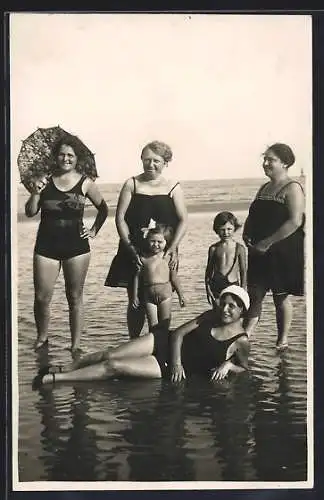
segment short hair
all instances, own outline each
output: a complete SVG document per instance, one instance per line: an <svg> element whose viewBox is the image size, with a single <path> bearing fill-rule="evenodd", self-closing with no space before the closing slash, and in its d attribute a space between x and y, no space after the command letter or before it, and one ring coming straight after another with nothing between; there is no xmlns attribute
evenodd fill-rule
<svg viewBox="0 0 324 500"><path fill-rule="evenodd" d="M157 224L156 227L149 229L148 234L147 232L147 237L148 239L150 235L159 234L163 234L164 237L168 245L171 241L173 236L173 227L162 224Z"/></svg>
<svg viewBox="0 0 324 500"><path fill-rule="evenodd" d="M173 153L169 145L163 142L155 140L145 145L142 150L141 155L141 159L143 155L143 154L146 149L150 149L152 151L156 154L162 157L165 162L168 162L172 160Z"/></svg>
<svg viewBox="0 0 324 500"><path fill-rule="evenodd" d="M223 212L218 213L215 218L213 224L213 230L217 233L220 227L221 227L228 222L229 222L234 226L235 230L235 231L241 227L241 225L236 217L233 213L227 211L223 211Z"/></svg>
<svg viewBox="0 0 324 500"><path fill-rule="evenodd" d="M294 164L295 160L295 156L291 148L287 145L283 143L275 143L267 148L267 151L271 150L287 167L288 168Z"/></svg>
<svg viewBox="0 0 324 500"><path fill-rule="evenodd" d="M63 138L61 138L57 141L54 144L52 150L52 156L56 159L62 146L64 145L68 146L72 148L76 156L79 158L82 154L80 146L80 142L78 138L71 135L71 136Z"/></svg>

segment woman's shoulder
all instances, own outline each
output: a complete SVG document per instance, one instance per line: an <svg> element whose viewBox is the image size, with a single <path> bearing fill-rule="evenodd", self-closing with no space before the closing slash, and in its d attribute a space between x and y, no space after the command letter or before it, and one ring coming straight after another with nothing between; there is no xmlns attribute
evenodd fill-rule
<svg viewBox="0 0 324 500"><path fill-rule="evenodd" d="M197 321L199 324L206 323L211 324L217 326L220 322L220 317L219 310L217 309L208 309L202 313L197 317Z"/></svg>
<svg viewBox="0 0 324 500"><path fill-rule="evenodd" d="M280 194L284 195L297 194L304 194L304 189L300 182L296 180L292 179L288 179L287 183L284 185L280 191Z"/></svg>

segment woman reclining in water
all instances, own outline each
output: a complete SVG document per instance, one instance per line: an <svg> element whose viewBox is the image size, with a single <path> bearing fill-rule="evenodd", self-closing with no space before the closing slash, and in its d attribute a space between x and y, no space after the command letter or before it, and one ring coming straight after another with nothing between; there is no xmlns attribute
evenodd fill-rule
<svg viewBox="0 0 324 500"><path fill-rule="evenodd" d="M50 366L42 368L34 379L33 384L35 390L43 384L58 382L92 381L124 376L140 378L169 378L173 382L178 382L191 375L201 375L214 380L224 379L231 372L238 373L246 370L248 365L249 343L248 338L242 326L242 320L249 307L249 297L246 291L238 285L230 285L221 292L219 308L206 311L173 331L168 331L167 327L161 323L152 328L150 333L126 342L116 348L112 348L96 353L90 354L65 366Z"/></svg>

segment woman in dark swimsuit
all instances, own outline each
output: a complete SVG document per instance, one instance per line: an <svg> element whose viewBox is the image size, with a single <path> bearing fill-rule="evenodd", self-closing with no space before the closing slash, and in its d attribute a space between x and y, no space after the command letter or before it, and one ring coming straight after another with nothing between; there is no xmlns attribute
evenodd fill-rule
<svg viewBox="0 0 324 500"><path fill-rule="evenodd" d="M248 248L248 273L247 277L249 294L251 298L251 305L248 315L246 330L249 336L256 326L260 317L262 302L267 291L271 289L276 310L277 329L278 331L277 348L281 350L288 346L288 335L292 319L292 307L289 295L303 295L304 283L304 208L305 202L303 188L299 183L288 177L288 169L295 163L295 157L290 147L284 144L276 143L269 147L264 154L263 166L265 174L269 177L270 181L261 187L250 207L249 214L244 227L243 238Z"/></svg>
<svg viewBox="0 0 324 500"><path fill-rule="evenodd" d="M131 340L117 347L85 356L79 360L67 366L47 367L41 370L34 380L33 385L35 389L44 384L59 381L83 381L104 380L113 377L124 376L142 378L168 378L177 383L188 376L197 375L216 380L224 379L231 372L238 373L247 369L248 364L249 344L247 336L242 326L242 318L249 307L249 296L244 289L236 285L231 285L221 292L219 309L209 310L201 314L172 332L165 331L165 327L161 324L154 327L150 333Z"/></svg>
<svg viewBox="0 0 324 500"><path fill-rule="evenodd" d="M171 226L174 232L173 238L165 252L165 257L170 259L170 267L175 268L178 264L178 246L186 231L187 223L187 213L183 193L180 185L164 178L162 172L172 158L172 152L169 146L159 141L154 141L143 148L141 156L144 172L127 180L122 187L118 201L116 213L116 225L120 240L117 254L112 261L105 283L106 286L127 288L129 301L127 313L127 319L129 334L131 338L139 336L143 328L145 317L145 309L142 303L136 310L132 306L133 281L138 266L142 264L139 255L143 250L145 232L151 223L161 224Z"/></svg>
<svg viewBox="0 0 324 500"><path fill-rule="evenodd" d="M78 143L71 138L63 140L54 145L53 155L56 159L56 166L47 184L40 180L34 185L30 196L25 206L25 212L28 217L34 217L41 209L41 219L38 230L34 253L33 265L35 294L34 303L34 313L37 330L37 338L34 348L37 350L48 344L48 329L50 313L50 304L55 286L61 267L64 274L66 293L69 309L69 318L71 334L71 347L73 352L80 347L80 340L83 323L83 288L88 269L90 258L89 238L94 238L103 224L108 214L108 207L96 185L92 180L82 175L76 170L78 159ZM91 228L86 228L83 224L83 215L86 199L89 199L98 211L96 218Z"/></svg>

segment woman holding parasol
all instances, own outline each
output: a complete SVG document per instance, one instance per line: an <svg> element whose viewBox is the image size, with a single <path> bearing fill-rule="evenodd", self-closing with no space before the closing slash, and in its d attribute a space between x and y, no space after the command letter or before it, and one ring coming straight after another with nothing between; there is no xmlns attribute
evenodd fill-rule
<svg viewBox="0 0 324 500"><path fill-rule="evenodd" d="M25 212L28 217L34 217L41 209L41 217L34 250L33 269L35 294L34 303L34 313L37 331L35 351L48 344L48 329L50 314L50 305L54 289L61 267L64 274L66 295L68 303L72 353L80 348L80 340L83 324L83 289L90 259L89 239L96 236L108 215L108 207L94 181L97 176L93 156L80 140L60 129L59 137L52 135L55 139L50 156L54 159L51 166L48 158L42 175L38 164L37 176L22 176L22 181L31 193L25 207ZM91 228L84 227L83 215L86 198L99 210ZM24 154L32 149L24 142L18 162L18 166L23 163ZM38 129L44 138L49 129Z"/></svg>

